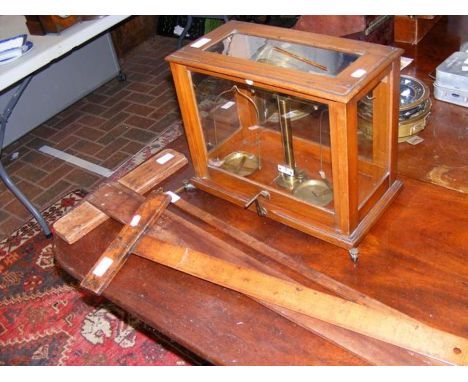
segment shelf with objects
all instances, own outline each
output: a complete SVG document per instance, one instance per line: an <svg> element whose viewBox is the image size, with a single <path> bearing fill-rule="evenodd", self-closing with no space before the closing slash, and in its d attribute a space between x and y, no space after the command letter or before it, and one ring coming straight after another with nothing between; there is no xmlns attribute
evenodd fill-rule
<svg viewBox="0 0 468 382"><path fill-rule="evenodd" d="M331 243L350 250L355 261L355 248L373 224L396 196L402 184L396 177L396 162L400 87L399 60L402 51L397 48L292 30L240 22L229 22L166 58L170 62L196 176L192 179L196 186L208 192ZM359 126L363 112L367 116L365 134Z"/></svg>

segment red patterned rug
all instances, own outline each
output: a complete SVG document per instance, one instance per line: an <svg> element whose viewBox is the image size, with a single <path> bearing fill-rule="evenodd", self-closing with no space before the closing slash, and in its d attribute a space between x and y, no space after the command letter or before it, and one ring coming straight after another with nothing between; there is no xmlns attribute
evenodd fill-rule
<svg viewBox="0 0 468 382"><path fill-rule="evenodd" d="M55 265L52 249L52 240L45 238L35 221L31 220L9 237L0 242L0 365L184 365L191 364L193 359L189 353L168 342L165 338L141 322L102 298L77 290L77 283ZM43 212L45 219L51 224L76 205L84 196L84 192L76 191L67 195ZM135 166L162 148L169 141L180 135L172 129L157 142L127 162L122 168L117 176Z"/></svg>

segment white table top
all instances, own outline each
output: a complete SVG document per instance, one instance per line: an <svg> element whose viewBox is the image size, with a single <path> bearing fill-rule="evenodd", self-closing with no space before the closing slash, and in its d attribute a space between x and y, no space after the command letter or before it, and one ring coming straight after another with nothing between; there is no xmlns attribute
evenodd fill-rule
<svg viewBox="0 0 468 382"><path fill-rule="evenodd" d="M0 91L10 86L80 45L110 28L130 16L126 15L124 16L106 16L97 20L82 21L72 26L57 34L49 34L42 36L30 35L26 26L24 16L0 16L0 39L11 37L24 33L28 35L28 40L33 43L33 48L23 56L11 62L0 66Z"/></svg>

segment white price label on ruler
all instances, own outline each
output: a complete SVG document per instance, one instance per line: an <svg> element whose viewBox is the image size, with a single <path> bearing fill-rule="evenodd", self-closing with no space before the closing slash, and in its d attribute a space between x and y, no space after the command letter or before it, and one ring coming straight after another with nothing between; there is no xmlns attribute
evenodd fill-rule
<svg viewBox="0 0 468 382"><path fill-rule="evenodd" d="M294 176L295 172L294 169L293 169L288 166L278 164L277 168L280 173L285 174L290 176Z"/></svg>
<svg viewBox="0 0 468 382"><path fill-rule="evenodd" d="M174 155L170 153L166 153L166 154L156 160L156 162L160 164L164 164L170 160L174 157Z"/></svg>

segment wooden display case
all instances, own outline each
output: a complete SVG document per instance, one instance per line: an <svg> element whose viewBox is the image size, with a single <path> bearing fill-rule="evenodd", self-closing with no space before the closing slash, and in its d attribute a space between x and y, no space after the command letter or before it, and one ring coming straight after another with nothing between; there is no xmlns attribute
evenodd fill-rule
<svg viewBox="0 0 468 382"><path fill-rule="evenodd" d="M358 41L280 28L239 22L229 22L166 58L170 63L196 176L192 180L198 188L331 243L350 250L353 260L358 259L355 247L397 194L403 183L396 179L400 61L401 49ZM359 128L358 110L366 97L366 108L371 108L372 136L364 135Z"/></svg>

